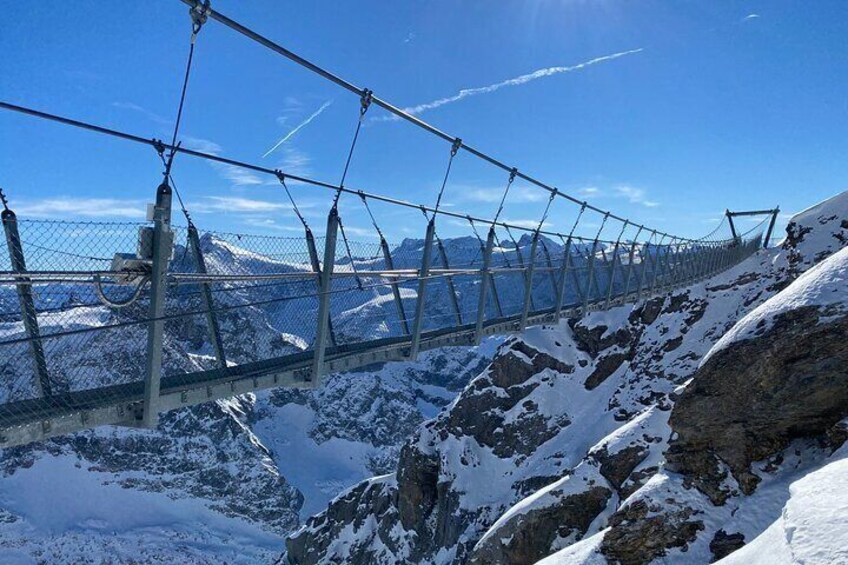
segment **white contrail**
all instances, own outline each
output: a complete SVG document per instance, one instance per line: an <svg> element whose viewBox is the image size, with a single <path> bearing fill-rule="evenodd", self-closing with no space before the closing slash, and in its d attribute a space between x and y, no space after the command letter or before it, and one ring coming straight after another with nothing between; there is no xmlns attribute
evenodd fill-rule
<svg viewBox="0 0 848 565"><path fill-rule="evenodd" d="M268 156L280 146L296 134L300 130L311 122L316 118L327 108L332 104L332 100L328 100L312 114L301 123L294 128L262 156L263 159Z"/></svg>
<svg viewBox="0 0 848 565"><path fill-rule="evenodd" d="M487 86L460 90L456 95L435 100L431 102L402 109L408 113L414 115L458 101L471 96L490 93L498 90L504 87L519 86L537 79L563 73L579 70L595 64L608 61L643 51L643 47L595 58L572 66L559 66L540 69L533 72ZM382 121L400 119L396 116L392 116L377 118Z"/></svg>

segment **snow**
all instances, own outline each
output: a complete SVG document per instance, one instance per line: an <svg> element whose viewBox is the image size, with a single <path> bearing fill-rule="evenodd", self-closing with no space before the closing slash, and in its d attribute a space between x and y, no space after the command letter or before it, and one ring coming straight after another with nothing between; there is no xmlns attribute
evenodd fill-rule
<svg viewBox="0 0 848 565"><path fill-rule="evenodd" d="M608 530L604 530L592 536L591 536L569 546L537 562L537 565L574 565L576 562L584 565L607 565L607 561L598 551L603 540L603 537Z"/></svg>
<svg viewBox="0 0 848 565"><path fill-rule="evenodd" d="M367 465L369 454L374 448L366 443L334 438L319 444L310 435L315 413L306 406L290 403L278 409L271 417L259 421L254 427L254 432L272 452L279 472L304 495L304 504L301 510L301 517L309 516L322 510L339 492L371 475Z"/></svg>
<svg viewBox="0 0 848 565"><path fill-rule="evenodd" d="M848 563L848 457L843 457L791 484L789 489L790 497L784 506L779 518L758 537L720 562L724 565L792 565L800 563L807 565L823 565L841 563Z"/></svg>
<svg viewBox="0 0 848 565"><path fill-rule="evenodd" d="M738 322L723 336L703 359L702 364L711 356L734 343L755 337L768 331L777 317L782 314L808 306L814 306L826 312L821 321L825 322L833 316L848 311L848 248L845 248L826 259L803 274L785 289L769 300L757 307Z"/></svg>
<svg viewBox="0 0 848 565"><path fill-rule="evenodd" d="M281 541L278 536L265 531L256 524L221 514L197 499L172 497L166 492L147 492L126 488L112 481L115 475L89 470L85 461L69 455L40 457L29 469L20 469L0 482L0 506L6 514L17 518L13 523L6 523L0 535L0 545L3 549L2 563L34 563L33 555L48 557L58 550L63 559L72 561L74 555L87 562L140 559L160 563L172 562L180 555L190 556L198 563L211 563L226 560L231 563L251 563L268 559L279 551ZM9 551L7 540L21 538L12 544L21 548Z"/></svg>

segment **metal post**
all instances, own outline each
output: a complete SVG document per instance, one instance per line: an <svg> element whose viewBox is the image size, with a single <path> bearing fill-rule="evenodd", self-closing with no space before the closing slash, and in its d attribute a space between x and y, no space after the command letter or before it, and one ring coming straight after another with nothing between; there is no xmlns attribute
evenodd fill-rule
<svg viewBox="0 0 848 565"><path fill-rule="evenodd" d="M390 277L393 296L401 323L404 334L408 336L410 332L397 281L397 277ZM393 258L392 258L387 241L381 236L380 244L384 259L384 263L387 270L392 271L394 270Z"/></svg>
<svg viewBox="0 0 848 565"><path fill-rule="evenodd" d="M144 398L142 420L142 425L149 428L155 428L158 423L158 411L163 353L164 323L163 317L166 297L166 277L173 246L173 233L170 226L171 212L172 190L166 180L158 187L153 213L152 254L152 270L150 284L150 298L147 347L147 360L144 387Z"/></svg>
<svg viewBox="0 0 848 565"><path fill-rule="evenodd" d="M18 278L16 286L24 328L29 342L35 373L34 387L37 397L51 396L52 391L40 334L31 286L28 279ZM27 269L18 229L16 216L12 210L5 208L0 215L4 229L11 263L12 271L16 273L25 273Z"/></svg>
<svg viewBox="0 0 848 565"><path fill-rule="evenodd" d="M513 240L516 254L516 258L519 264L520 268L526 277L526 269L524 260L517 241ZM535 306L533 303L533 299L531 294L530 301L531 309L535 310Z"/></svg>
<svg viewBox="0 0 848 565"><path fill-rule="evenodd" d="M653 270L652 280L649 293L654 294L656 290L656 287L660 277L660 273L664 270L663 266L667 261L668 250L664 250L662 243L666 236L663 235L657 245L657 254L652 262Z"/></svg>
<svg viewBox="0 0 848 565"><path fill-rule="evenodd" d="M733 220L733 214L727 208L726 212L726 216L728 219L733 239L737 241L738 237Z"/></svg>
<svg viewBox="0 0 848 565"><path fill-rule="evenodd" d="M526 327L530 311L532 291L532 284L534 273L536 252L539 239L539 231L537 230L534 234L531 245L529 264L525 272L525 286L524 301L520 325L520 331L524 331Z"/></svg>
<svg viewBox="0 0 848 565"><path fill-rule="evenodd" d="M641 225L634 238L628 254L628 267L625 279L625 284L622 295L625 302L629 293L630 282L632 275L634 257L639 236L644 228Z"/></svg>
<svg viewBox="0 0 848 565"><path fill-rule="evenodd" d="M338 210L334 205L328 216L325 245L323 268L320 272L319 299L315 347L311 377L311 384L313 388L319 387L324 368L324 361L330 326L330 302L332 279L335 260L337 235L339 224Z"/></svg>
<svg viewBox="0 0 848 565"><path fill-rule="evenodd" d="M621 238L628 225L628 221L625 221L622 229L614 245L611 264L610 264L608 285L604 309L608 309L611 301L614 287L615 275L615 271L620 243Z"/></svg>
<svg viewBox="0 0 848 565"><path fill-rule="evenodd" d="M201 295L206 313L209 337L215 351L217 364L222 370L227 368L226 356L221 336L218 320L214 308L212 293L208 281L201 283ZM204 258L201 250L198 232L193 223L189 223L188 230L188 239L192 249L196 264L197 271L202 274L206 274L207 270Z"/></svg>
<svg viewBox="0 0 848 565"><path fill-rule="evenodd" d="M418 292L416 300L416 307L409 356L412 359L416 359L419 352L421 334L423 326L424 307L427 278L429 277L432 255L432 246L435 233L435 216L429 222L427 227L423 252L421 268L419 274L419 279Z"/></svg>
<svg viewBox="0 0 848 565"><path fill-rule="evenodd" d="M495 233L493 226L489 231L483 256L483 263L481 272L480 289L478 300L478 304L477 317L474 338L474 345L480 345L482 338L482 332L485 319L486 304L488 288L490 280L490 270L492 253L494 245Z"/></svg>
<svg viewBox="0 0 848 565"><path fill-rule="evenodd" d="M560 273L559 285L557 286L555 312L555 321L560 321L561 313L565 295L566 283L566 279L568 272L568 267L570 260L572 240L571 236L569 236L566 241L564 248L563 263Z"/></svg>
<svg viewBox="0 0 848 565"><path fill-rule="evenodd" d="M305 236L307 244L307 248L310 259L312 270L316 275L316 288L320 293L321 279L321 274L322 270L319 260L314 236L310 228L306 225L305 230ZM336 338L332 321L328 316L328 335L331 345L336 346Z"/></svg>
<svg viewBox="0 0 848 565"><path fill-rule="evenodd" d="M779 213L779 207L776 207L773 212L772 217L769 224L763 245L764 248L768 248L770 245L771 236Z"/></svg>
<svg viewBox="0 0 848 565"><path fill-rule="evenodd" d="M556 294L557 290L557 281L556 276L554 272L554 268L550 253L545 243L544 239L541 239L540 242L551 281L553 293Z"/></svg>
<svg viewBox="0 0 848 565"><path fill-rule="evenodd" d="M585 313L588 307L592 286L596 285L595 281L593 285L594 277L594 268L595 256L597 251L598 237L593 241L591 254L588 258L587 270L586 289L583 298L583 312Z"/></svg>
<svg viewBox="0 0 848 565"><path fill-rule="evenodd" d="M456 321L458 326L462 326L462 318L457 295L452 275L446 276L446 280ZM441 239L437 237L435 238L441 259L445 269L450 269L450 267L445 249Z"/></svg>
<svg viewBox="0 0 848 565"><path fill-rule="evenodd" d="M640 273L637 294L637 301L641 300L644 287L644 283L647 276L647 270L649 265L653 265L651 258L651 243L656 234L656 230L653 230L645 245L639 247L640 265ZM644 253L646 249L648 253Z"/></svg>

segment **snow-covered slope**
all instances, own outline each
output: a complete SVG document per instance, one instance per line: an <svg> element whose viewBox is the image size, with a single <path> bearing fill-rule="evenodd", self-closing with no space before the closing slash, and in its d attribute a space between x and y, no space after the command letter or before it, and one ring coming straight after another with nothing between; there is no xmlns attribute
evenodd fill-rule
<svg viewBox="0 0 848 565"><path fill-rule="evenodd" d="M668 296L529 331L504 343L490 367L470 383L445 412L420 427L404 447L395 473L362 483L338 497L324 512L312 518L288 540L285 560L296 563L352 562L357 563L431 562L530 563L563 550L562 563L619 561L638 564L655 558L706 563L741 540L751 540L776 518L787 497L778 495L789 483L824 463L831 449L815 442L793 444L799 455L775 440L780 456L759 464L761 480L749 495L730 490L724 506L714 504L683 476L662 470L673 429L668 420L672 409L709 350L742 318L785 288L804 271L848 242L847 192L794 217L783 247L762 251L726 273Z"/></svg>

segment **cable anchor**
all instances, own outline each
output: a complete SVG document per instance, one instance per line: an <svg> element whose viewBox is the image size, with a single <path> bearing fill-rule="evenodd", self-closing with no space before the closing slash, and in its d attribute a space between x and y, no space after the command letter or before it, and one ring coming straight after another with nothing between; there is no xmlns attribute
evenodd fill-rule
<svg viewBox="0 0 848 565"><path fill-rule="evenodd" d="M462 147L462 140L459 138L455 138L452 144L451 153L451 157L455 156L460 148Z"/></svg>
<svg viewBox="0 0 848 565"><path fill-rule="evenodd" d="M360 116L363 117L366 113L371 104L373 96L373 91L369 89L365 88L362 92L360 101L361 105L360 110Z"/></svg>
<svg viewBox="0 0 848 565"><path fill-rule="evenodd" d="M189 13L192 20L192 31L191 42L194 43L197 35L206 22L211 11L211 0L205 0L202 4L200 2L196 2L194 6L190 8Z"/></svg>

